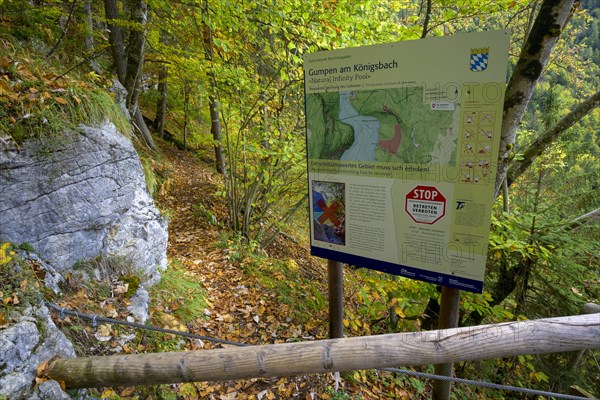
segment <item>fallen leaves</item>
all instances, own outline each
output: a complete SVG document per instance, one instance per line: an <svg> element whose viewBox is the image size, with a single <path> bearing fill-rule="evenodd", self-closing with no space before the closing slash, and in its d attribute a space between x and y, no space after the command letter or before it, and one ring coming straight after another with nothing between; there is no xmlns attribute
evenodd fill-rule
<svg viewBox="0 0 600 400"><path fill-rule="evenodd" d="M94 336L98 341L102 342L106 342L112 339L112 333L111 335L112 328L110 324L105 324L98 326L98 327L94 335Z"/></svg>
<svg viewBox="0 0 600 400"><path fill-rule="evenodd" d="M61 97L55 97L54 100L55 101L60 104L63 105L67 105L68 103L68 102L65 98Z"/></svg>
<svg viewBox="0 0 600 400"><path fill-rule="evenodd" d="M163 327L166 329L178 331L183 332L188 332L188 330L186 326L175 318L173 315L169 314L162 314L160 317L163 323Z"/></svg>
<svg viewBox="0 0 600 400"><path fill-rule="evenodd" d="M4 305L8 305L13 304L11 305L16 305L20 304L20 302L19 298L16 293L12 293L7 296L4 297L3 300Z"/></svg>
<svg viewBox="0 0 600 400"><path fill-rule="evenodd" d="M311 259L306 250L288 242L276 240L276 247L270 251L284 260L277 264L270 259L253 266L233 264L220 246L217 227L194 217L192 204L212 204L211 212L223 219L226 213L219 199L213 198L217 179L208 180L202 165L190 154L170 149L164 152L173 164L174 171L169 193L162 193L165 206L173 211L169 228L169 257L187 280L196 281L198 286L165 292L153 298L150 311L152 324L174 330L245 343L260 344L307 340L327 337L326 305L312 307L310 315L299 315L298 310L302 303L312 300L317 290L326 291L325 268ZM336 385L332 374L280 378L250 379L225 382L204 382L170 385L164 389L179 398L188 399L204 398L216 400L331 399L338 398L336 393L327 389ZM98 289L80 286L61 304L80 311L123 319L129 317L123 295L127 290L127 284L115 280L101 298ZM126 336L120 327L102 324L94 328L86 325L79 335L89 337L88 345L101 354L157 351L157 345L146 340L152 334L139 331L137 336ZM366 400L386 397L400 399L409 398L400 386L389 386L390 378L362 375L358 379L339 380L340 390ZM184 340L174 335L157 334L162 345L161 350L181 350L182 342L186 350L212 349L230 347L205 340ZM179 314L182 308L197 296L203 296L206 307L184 323ZM101 393L101 397L141 397L139 388L107 389ZM359 333L369 328L368 321L355 315L346 318L345 324L353 325ZM287 290L292 298L283 298Z"/></svg>
<svg viewBox="0 0 600 400"><path fill-rule="evenodd" d="M56 360L61 357L57 355L49 359L44 361L37 366L36 371L36 376L35 381L38 385L44 382L49 380L48 375L50 365ZM63 381L59 381L59 384L64 391L65 388L65 384Z"/></svg>

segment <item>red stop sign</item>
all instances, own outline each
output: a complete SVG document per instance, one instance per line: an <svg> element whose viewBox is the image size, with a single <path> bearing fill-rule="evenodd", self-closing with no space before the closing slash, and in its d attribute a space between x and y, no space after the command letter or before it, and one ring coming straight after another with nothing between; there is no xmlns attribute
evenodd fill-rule
<svg viewBox="0 0 600 400"><path fill-rule="evenodd" d="M405 210L408 214L416 223L429 224L433 224L439 220L445 215L446 205L446 199L436 187L432 186L419 185L406 194L405 201Z"/></svg>

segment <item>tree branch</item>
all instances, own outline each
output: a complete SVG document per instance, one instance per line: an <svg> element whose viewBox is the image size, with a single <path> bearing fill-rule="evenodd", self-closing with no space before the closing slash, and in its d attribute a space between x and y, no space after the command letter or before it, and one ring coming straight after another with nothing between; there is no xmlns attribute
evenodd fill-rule
<svg viewBox="0 0 600 400"><path fill-rule="evenodd" d="M507 182L509 186L532 164L535 159L557 139L560 135L586 115L592 110L600 105L600 91L598 91L583 102L576 106L570 113L565 116L551 128L540 134L532 144L523 152L523 156L521 160L513 162L510 166L507 173Z"/></svg>
<svg viewBox="0 0 600 400"><path fill-rule="evenodd" d="M594 210L578 217L572 220L564 229L568 231L574 230L585 224L596 220L600 218L600 207Z"/></svg>
<svg viewBox="0 0 600 400"><path fill-rule="evenodd" d="M62 41L64 37L72 19L77 1L78 0L73 0L68 18L64 28L60 37L57 41L53 47L46 55L46 57L50 57L58 47Z"/></svg>
<svg viewBox="0 0 600 400"><path fill-rule="evenodd" d="M421 36L421 38L425 38L427 36L428 30L428 26L430 18L431 12L431 0L427 0L426 8L425 17L423 25L423 30Z"/></svg>

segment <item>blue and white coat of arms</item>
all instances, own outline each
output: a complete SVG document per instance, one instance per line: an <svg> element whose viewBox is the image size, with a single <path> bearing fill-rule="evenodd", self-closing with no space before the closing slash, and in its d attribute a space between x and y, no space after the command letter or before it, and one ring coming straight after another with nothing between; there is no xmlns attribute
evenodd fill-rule
<svg viewBox="0 0 600 400"><path fill-rule="evenodd" d="M470 71L483 71L487 68L488 64L489 52L489 48L478 48L474 49L471 49L470 64Z"/></svg>

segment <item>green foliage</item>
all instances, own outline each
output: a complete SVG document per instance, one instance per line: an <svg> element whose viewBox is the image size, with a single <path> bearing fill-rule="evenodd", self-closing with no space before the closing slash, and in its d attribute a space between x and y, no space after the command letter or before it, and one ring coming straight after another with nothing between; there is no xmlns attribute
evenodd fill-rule
<svg viewBox="0 0 600 400"><path fill-rule="evenodd" d="M380 333L414 331L419 326L417 321L425 307L429 297L434 296L436 286L401 277L393 277L387 274L367 269L360 269L355 272L356 277L352 279L347 290L350 294L348 301L355 306L347 309L345 313L344 326L348 331L355 335L382 334Z"/></svg>
<svg viewBox="0 0 600 400"><path fill-rule="evenodd" d="M221 235L218 247L224 249L228 257L228 259L234 263L241 263L249 258L254 258L259 247L259 243L253 240L248 240L236 232L226 232Z"/></svg>
<svg viewBox="0 0 600 400"><path fill-rule="evenodd" d="M158 199L160 194L168 190L170 186L173 171L165 163L160 161L160 157L155 155L154 156L147 154L143 151L138 151L138 153L141 163L145 179L147 191L155 200Z"/></svg>
<svg viewBox="0 0 600 400"><path fill-rule="evenodd" d="M20 250L33 253L36 251L34 247L29 243L28 242L24 242L20 244L16 247Z"/></svg>
<svg viewBox="0 0 600 400"><path fill-rule="evenodd" d="M486 286L492 295L502 292L503 276L514 277L514 291L501 303L487 295L484 302L478 305L470 304L466 307L485 315L490 322L500 321L512 314L535 318L563 315L576 315L584 302L597 302L600 271L598 237L600 230L597 222L580 226L573 222L578 216L600 206L594 189L598 183L598 167L584 164L587 158L567 151L569 145L559 142L533 164L512 189L510 214L498 212L492 217ZM553 354L544 356L521 356L521 358L482 363L480 371L465 367L465 374L470 377L479 373L482 377L496 375L499 381L517 383L521 386L545 388L548 384L566 389L571 384L578 383L588 387L597 380L597 365L575 370L568 367L572 355ZM544 121L537 121L549 127L560 107L560 97L565 93L554 87L541 105L545 108ZM582 363L593 363L591 356Z"/></svg>
<svg viewBox="0 0 600 400"><path fill-rule="evenodd" d="M38 304L43 298L42 292L43 286L41 271L36 271L33 265L19 258L14 251L12 243L0 242L0 325L4 325L8 320L10 311L19 311Z"/></svg>
<svg viewBox="0 0 600 400"><path fill-rule="evenodd" d="M302 323L316 324L315 315L322 312L326 305L326 298L312 282L309 275L301 269L293 259L281 260L270 260L259 254L259 247L257 242L248 243L239 235L221 241L221 246L228 249L227 255L231 261L240 265L248 275L255 277L261 285L272 290L280 302L289 306L294 318Z"/></svg>
<svg viewBox="0 0 600 400"><path fill-rule="evenodd" d="M196 204L192 206L193 213L200 222L208 223L210 225L218 226L219 224L216 215L208 209L202 204Z"/></svg>
<svg viewBox="0 0 600 400"><path fill-rule="evenodd" d="M45 43L55 41L60 33L60 28L56 23L57 19L61 16L62 12L61 2L54 0L45 2L44 7L37 7L31 2L25 2L18 0L5 0L0 3L0 14L9 17L6 21L9 25L10 30L3 33L3 37L11 36L22 41L35 40L39 43Z"/></svg>
<svg viewBox="0 0 600 400"><path fill-rule="evenodd" d="M297 209L303 213L306 193L302 77L302 55L314 51L417 38L422 35L426 2L380 1L339 1L320 3L296 0L246 2L214 1L205 12L199 2L150 1L149 45L143 80L147 87L139 102L148 116L157 104L157 71L165 66L168 72L168 129L180 143L185 124L189 144L205 159L219 143L226 149L227 171L220 193L228 208L230 232L223 235L221 244L229 259L274 292L283 304L290 305L300 320L306 321L325 308L325 298L293 260L269 261L260 250L279 229L288 229ZM516 318L576 314L580 304L600 298L599 223L572 225L575 218L600 206L597 190L600 185L600 144L597 137L600 115L597 109L569 130L511 188L511 213L494 212L490 240L485 291L482 295L464 294L461 305L462 320L467 322L469 314L481 314L486 322L499 322ZM81 123L97 123L109 118L125 133L131 129L110 96L104 93L109 80L89 71L82 35L93 33L99 64L108 65L106 33L97 27L102 26L102 2L92 2L95 30L90 31L78 6L65 36L61 38L70 3L62 1L31 2L0 0L0 132L18 143L33 138L47 148L55 148L72 138L66 132ZM586 0L570 21L537 88L518 134L515 159L537 136L569 112L572 105L596 91L600 83L599 9L593 1ZM361 269L348 277L346 328L350 334L379 333L419 329L419 318L429 298L438 296L434 286ZM484 2L469 0L458 3L435 1L425 34L435 36L487 29L511 28L511 70L528 29L536 2L507 0ZM594 353L586 352L578 372L559 373L568 366L569 356L522 357L458 365L457 370L462 376L525 386L567 385L575 381L585 388L600 380ZM163 281L152 289L152 296L164 309L152 317L158 323L167 324L167 315L187 323L202 316L204 294L200 284L187 276L182 266L176 263L163 275ZM129 286L126 297L139 285L139 277L117 262L96 261L98 265L80 264L90 275L96 270L105 279L116 276ZM148 188L155 198L169 185L170 174L152 154L141 157ZM208 113L209 98L217 99L224 138L216 143L207 132L211 122ZM419 379L388 379L385 385L403 385L419 396L428 391ZM197 220L215 225L215 212L205 204L192 205ZM150 341L150 348L174 349L180 346L170 339L157 336ZM514 292L499 301L498 294L504 273L515 285ZM464 388L456 398L494 397L487 391L470 393ZM172 396L170 391L156 388L147 391L149 397ZM112 286L105 282L93 288L109 297ZM126 32L136 26L125 20L117 22ZM80 288L81 281L68 276L74 290ZM59 49L50 57L41 58L57 43ZM210 57L205 53L207 40L214 50ZM365 373L355 380L366 385ZM1 269L13 263L0 261ZM71 66L74 72L60 77ZM212 36L205 37L207 26Z"/></svg>
<svg viewBox="0 0 600 400"><path fill-rule="evenodd" d="M346 400L359 399L359 397L353 397L349 395L346 391L342 390L336 390L332 388L327 388L326 393L331 397L328 397L332 400Z"/></svg>
<svg viewBox="0 0 600 400"><path fill-rule="evenodd" d="M0 13L3 17L0 32L0 126L0 135L10 137L18 144L26 140L38 140L42 150L52 150L71 140L79 123L98 124L108 120L112 121L123 134L127 134L132 130L124 114L108 94L106 89L111 79L106 80L88 69L84 59L78 55L82 54L84 26L75 22L78 18L77 13L68 26L64 26L70 10L69 4L54 0L40 4L36 2L6 1L0 4Z"/></svg>
<svg viewBox="0 0 600 400"><path fill-rule="evenodd" d="M135 271L132 265L132 260L128 257L116 255L99 255L99 256L86 260L80 260L73 265L73 271L80 271L98 280L104 280L108 281L112 279L116 279L123 276L126 276Z"/></svg>

